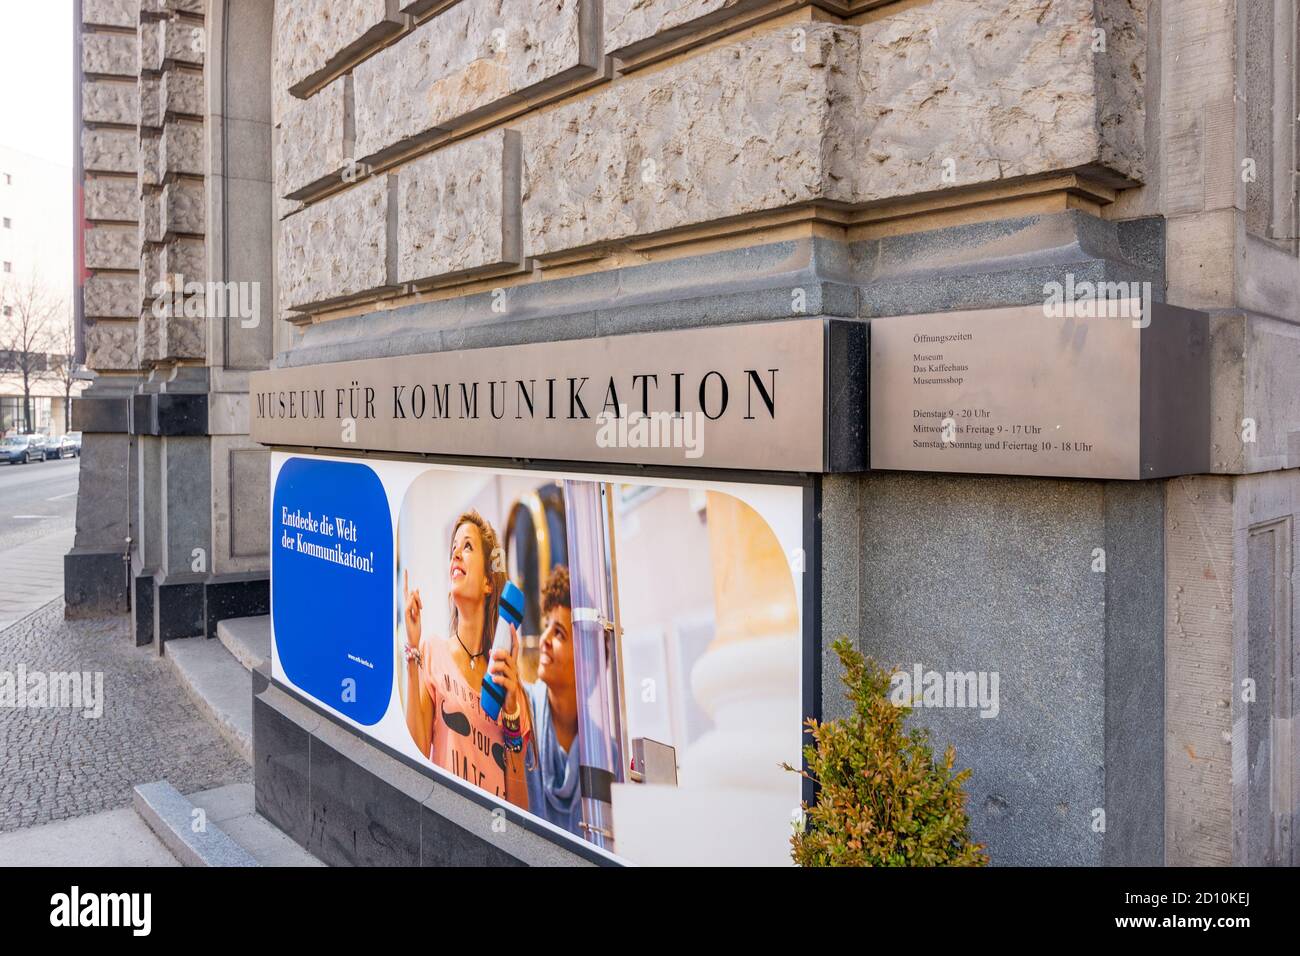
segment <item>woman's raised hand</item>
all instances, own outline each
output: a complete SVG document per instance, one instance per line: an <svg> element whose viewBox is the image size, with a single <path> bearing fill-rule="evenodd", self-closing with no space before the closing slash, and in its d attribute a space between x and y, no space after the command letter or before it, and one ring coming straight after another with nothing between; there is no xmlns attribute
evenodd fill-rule
<svg viewBox="0 0 1300 956"><path fill-rule="evenodd" d="M503 713L514 714L519 705L522 693L517 668L517 658L519 647L518 631L514 625L510 623L509 627L512 639L511 651L494 650L491 655L488 672L505 693Z"/></svg>
<svg viewBox="0 0 1300 956"><path fill-rule="evenodd" d="M403 585L405 624L408 644L413 647L419 648L421 634L421 622L422 602L418 588L413 592L409 590L409 570L404 570Z"/></svg>

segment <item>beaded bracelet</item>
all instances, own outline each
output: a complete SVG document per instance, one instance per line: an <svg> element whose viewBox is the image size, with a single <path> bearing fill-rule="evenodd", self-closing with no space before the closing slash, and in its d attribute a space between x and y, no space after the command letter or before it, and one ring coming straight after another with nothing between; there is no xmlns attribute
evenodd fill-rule
<svg viewBox="0 0 1300 956"><path fill-rule="evenodd" d="M510 750L517 753L523 749L524 741L524 734L517 728L505 728L503 735L505 746Z"/></svg>

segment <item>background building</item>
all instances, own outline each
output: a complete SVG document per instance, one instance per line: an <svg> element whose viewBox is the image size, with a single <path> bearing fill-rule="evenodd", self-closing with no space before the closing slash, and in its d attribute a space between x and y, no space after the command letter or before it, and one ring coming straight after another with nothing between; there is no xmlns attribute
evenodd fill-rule
<svg viewBox="0 0 1300 956"><path fill-rule="evenodd" d="M69 364L59 357L60 349L72 345L72 235L68 227L72 205L72 169L0 144L0 435L21 427L26 417L24 410L23 368L29 372L30 420L25 427L57 436L67 430L66 397L82 390L79 382L70 391L61 370Z"/></svg>
<svg viewBox="0 0 1300 956"><path fill-rule="evenodd" d="M1001 673L1003 703L996 721L968 711L925 711L924 722L972 768L970 814L997 864L1292 864L1300 771L1294 740L1297 512L1300 507L1300 251L1297 196L1295 0L967 0L814 2L694 0L352 0L82 0L85 363L101 375L76 414L87 435L76 547L68 559L69 613L125 609L120 557L129 537L137 640L210 633L219 617L265 610L268 453L247 438L249 370L819 315L849 320L1043 303L1049 283L1125 282L1210 317L1210 468L1203 474L1138 482L872 472L819 478L822 644L847 633L877 659ZM295 773L320 720L264 694L258 701L259 808L331 862L410 858L408 839L352 850L320 821L347 796ZM368 832L400 836L418 808L390 758L357 742L334 781L373 789ZM156 284L175 274L207 281L259 283L263 321L155 312ZM829 661L822 685L824 715L843 706ZM483 838L462 835L464 859L492 854Z"/></svg>
<svg viewBox="0 0 1300 956"><path fill-rule="evenodd" d="M67 267L72 260L73 238L66 224L71 220L72 198L68 185L73 181L71 165L59 165L0 143L0 275L7 279L35 275L66 299L70 296L72 281Z"/></svg>

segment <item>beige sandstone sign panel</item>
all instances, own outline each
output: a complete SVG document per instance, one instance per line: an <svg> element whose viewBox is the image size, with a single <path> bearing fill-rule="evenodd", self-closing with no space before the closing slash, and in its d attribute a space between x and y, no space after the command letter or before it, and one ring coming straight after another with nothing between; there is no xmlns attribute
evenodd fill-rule
<svg viewBox="0 0 1300 956"><path fill-rule="evenodd" d="M844 378L836 393L858 389L861 400L845 421L862 423L865 415L865 327L817 318L412 355L264 371L251 376L251 437L267 445L553 461L603 462L784 471L860 470L866 464L862 428L846 428L847 440L828 437L826 411L829 381Z"/></svg>
<svg viewBox="0 0 1300 956"><path fill-rule="evenodd" d="M873 319L870 330L870 464L872 469L1092 478L1133 479L1199 471L1208 460L1208 347L1203 314L1127 301L1101 317L1060 308L1058 316L1036 306Z"/></svg>

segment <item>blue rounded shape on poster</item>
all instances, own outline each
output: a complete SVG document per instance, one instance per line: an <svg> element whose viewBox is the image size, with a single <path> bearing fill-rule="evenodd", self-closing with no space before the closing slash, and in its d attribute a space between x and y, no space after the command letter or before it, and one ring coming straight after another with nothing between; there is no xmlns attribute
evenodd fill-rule
<svg viewBox="0 0 1300 956"><path fill-rule="evenodd" d="M380 479L369 466L349 462L291 458L281 467L274 490L272 518L272 616L277 651L285 675L304 692L366 727L380 721L389 704L393 682L393 535L388 500Z"/></svg>

